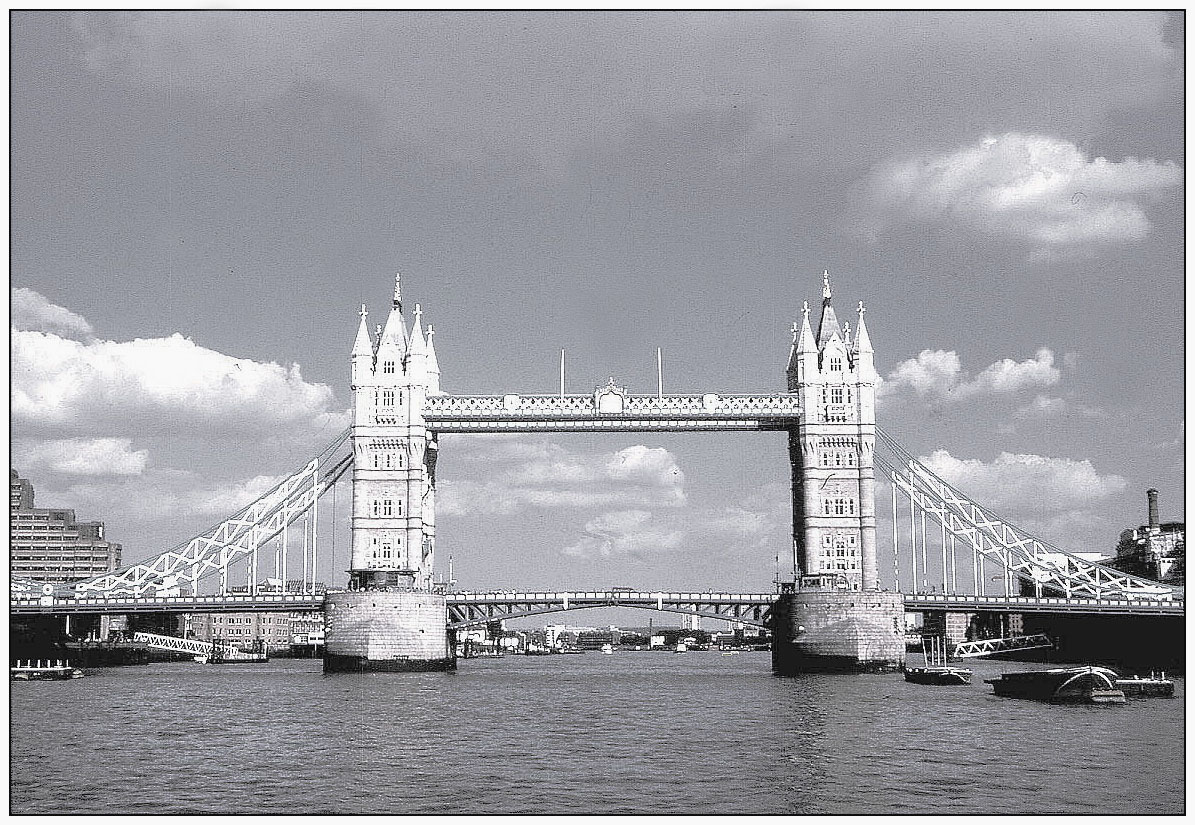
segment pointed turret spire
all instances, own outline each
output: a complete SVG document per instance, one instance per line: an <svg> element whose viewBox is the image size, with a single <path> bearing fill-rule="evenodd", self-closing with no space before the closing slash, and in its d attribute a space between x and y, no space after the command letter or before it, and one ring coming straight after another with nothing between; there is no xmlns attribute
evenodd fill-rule
<svg viewBox="0 0 1195 825"><path fill-rule="evenodd" d="M426 343L422 328L421 319L422 311L419 303L415 304L414 319L414 324L411 330L409 341L409 354L422 353L426 353Z"/></svg>
<svg viewBox="0 0 1195 825"><path fill-rule="evenodd" d="M837 321L831 302L832 293L827 269L823 273L823 298L822 311L817 334L817 344L819 351L837 333L841 339L841 330Z"/></svg>
<svg viewBox="0 0 1195 825"><path fill-rule="evenodd" d="M435 332L431 324L429 322L426 340L426 370L428 377L428 384L427 388L429 393L439 393L439 382L440 370L434 346L433 339Z"/></svg>
<svg viewBox="0 0 1195 825"><path fill-rule="evenodd" d="M855 351L861 353L869 353L873 352L872 345L865 324L864 318L865 308L861 300L858 305L859 320L856 330Z"/></svg>
<svg viewBox="0 0 1195 825"><path fill-rule="evenodd" d="M359 312L360 316L360 321L352 353L353 356L366 355L372 356L373 350L373 343L370 337L367 321L368 311L366 305L362 304Z"/></svg>
<svg viewBox="0 0 1195 825"><path fill-rule="evenodd" d="M391 310L384 329L380 334L379 353L383 345L387 345L388 350L392 348L397 351L389 353L396 361L401 360L406 349L408 340L402 310L400 275L396 274L394 295Z"/></svg>
<svg viewBox="0 0 1195 825"><path fill-rule="evenodd" d="M796 340L795 346L796 352L816 352L816 348L813 335L809 321L809 314L810 310L808 302L804 301L802 309L802 322L799 335Z"/></svg>

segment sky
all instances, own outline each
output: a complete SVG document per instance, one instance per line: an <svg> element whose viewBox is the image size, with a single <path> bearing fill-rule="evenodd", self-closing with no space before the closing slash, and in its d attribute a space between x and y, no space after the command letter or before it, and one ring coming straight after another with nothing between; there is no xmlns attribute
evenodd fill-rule
<svg viewBox="0 0 1195 825"><path fill-rule="evenodd" d="M432 325L446 393L555 392L560 350L567 349L569 391L588 392L611 377L634 392L655 392L655 348L662 348L666 392L783 392L792 325L829 270L840 320L862 300L880 374L879 424L950 483L1025 529L1067 550L1112 553L1119 531L1145 521L1145 488L1159 488L1163 520L1184 518L1184 34L1181 14L1113 12L336 13L206 12L13 12L11 19L11 464L34 483L38 506L73 507L81 519L102 519L129 563L157 555L235 511L329 443L349 422L349 358L362 302L380 319L400 270L408 313L417 301ZM466 589L632 587L767 591L791 552L787 449L783 433L444 436L439 459L438 559ZM341 584L347 555L347 486L320 516L336 525L339 558L321 549L320 578Z"/></svg>

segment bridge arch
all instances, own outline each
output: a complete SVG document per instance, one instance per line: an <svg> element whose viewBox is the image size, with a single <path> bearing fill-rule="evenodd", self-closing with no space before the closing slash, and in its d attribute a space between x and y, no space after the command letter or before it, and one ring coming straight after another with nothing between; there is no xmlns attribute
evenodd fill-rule
<svg viewBox="0 0 1195 825"><path fill-rule="evenodd" d="M770 629L771 613L776 594L654 593L625 593L609 591L592 592L516 594L461 594L448 596L448 628L462 629L500 620L514 619L546 614L609 607L632 608L689 615L740 624L757 629Z"/></svg>

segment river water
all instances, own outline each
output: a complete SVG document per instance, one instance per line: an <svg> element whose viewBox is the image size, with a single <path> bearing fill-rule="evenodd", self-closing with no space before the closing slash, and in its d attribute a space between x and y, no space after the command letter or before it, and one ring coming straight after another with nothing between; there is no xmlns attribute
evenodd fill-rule
<svg viewBox="0 0 1195 825"><path fill-rule="evenodd" d="M182 663L91 670L84 680L11 684L11 813L128 814L236 813L415 814L459 813L844 814L917 813L982 814L1178 814L1184 812L1183 681L1174 699L1133 699L1121 707L1059 706L996 697L981 679L1029 665L976 661L974 686L949 688L909 685L898 675L774 677L767 653L620 653L462 661L456 674L321 674L319 660L275 660L265 664L216 666Z"/></svg>

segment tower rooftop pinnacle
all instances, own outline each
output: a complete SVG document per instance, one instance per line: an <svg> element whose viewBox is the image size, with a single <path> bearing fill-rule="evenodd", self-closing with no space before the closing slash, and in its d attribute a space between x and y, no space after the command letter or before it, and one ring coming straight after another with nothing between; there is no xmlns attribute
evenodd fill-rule
<svg viewBox="0 0 1195 825"><path fill-rule="evenodd" d="M352 352L352 356L364 355L368 355L372 356L373 350L373 343L370 337L367 321L368 311L366 305L362 304L359 312L360 318L360 322Z"/></svg>
<svg viewBox="0 0 1195 825"><path fill-rule="evenodd" d="M822 311L817 334L817 346L819 350L837 334L841 339L842 333L831 305L832 292L830 284L828 269L823 271L823 300Z"/></svg>

